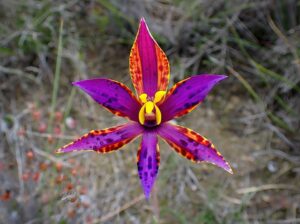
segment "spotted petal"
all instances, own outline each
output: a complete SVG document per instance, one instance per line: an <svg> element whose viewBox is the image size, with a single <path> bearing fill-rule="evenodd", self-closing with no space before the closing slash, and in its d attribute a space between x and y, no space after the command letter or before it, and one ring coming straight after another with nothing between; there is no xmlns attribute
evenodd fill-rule
<svg viewBox="0 0 300 224"><path fill-rule="evenodd" d="M140 148L138 151L137 158L138 173L140 178L141 184L144 191L145 197L148 199L150 196L151 190L155 182L158 171L160 159L159 148L157 138L157 134L154 132L145 132L143 135L141 143Z"/></svg>
<svg viewBox="0 0 300 224"><path fill-rule="evenodd" d="M93 130L86 134L81 137L73 142L70 143L57 150L57 153L63 153L83 150L86 151L92 150L101 153L111 152L120 148L131 141L140 134L142 133L143 129L139 124L135 122L131 122L126 124L102 130Z"/></svg>
<svg viewBox="0 0 300 224"><path fill-rule="evenodd" d="M129 64L132 81L138 95L145 93L152 98L157 90L165 91L167 88L169 79L170 71L168 59L163 51L159 46L150 33L146 23L142 17L139 27L138 32L130 53Z"/></svg>
<svg viewBox="0 0 300 224"><path fill-rule="evenodd" d="M186 79L179 82L172 87L168 93L164 102L159 106L163 116L162 118L163 122L170 120L176 117L179 117L191 111L200 103L204 100L206 96L213 87L219 82L227 77L223 75L197 75Z"/></svg>
<svg viewBox="0 0 300 224"><path fill-rule="evenodd" d="M169 123L164 123L158 131L158 133L170 146L174 148L177 153L190 160L196 162L208 162L220 167L227 171L227 172L232 173L232 170L228 163L224 160L223 156L217 151L212 143L202 136L195 132L187 128L176 125L173 125Z"/></svg>
<svg viewBox="0 0 300 224"><path fill-rule="evenodd" d="M94 100L116 115L130 118L131 120L138 121L138 114L140 106L139 102L137 100L133 94L130 89L123 84L113 80L101 78L96 79L84 80L72 83L77 86L92 97Z"/></svg>

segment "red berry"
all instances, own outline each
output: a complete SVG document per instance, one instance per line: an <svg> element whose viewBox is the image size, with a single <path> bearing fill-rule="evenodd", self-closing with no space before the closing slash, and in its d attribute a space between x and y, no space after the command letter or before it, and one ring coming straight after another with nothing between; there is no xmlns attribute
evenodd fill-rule
<svg viewBox="0 0 300 224"><path fill-rule="evenodd" d="M42 121L39 125L38 130L39 132L44 133L46 131L47 127L47 125L43 122Z"/></svg>
<svg viewBox="0 0 300 224"><path fill-rule="evenodd" d="M28 151L26 154L26 157L31 160L32 159L34 158L34 155L32 151Z"/></svg>
<svg viewBox="0 0 300 224"><path fill-rule="evenodd" d="M40 177L40 173L39 172L35 172L32 176L32 178L36 183L38 181Z"/></svg>
<svg viewBox="0 0 300 224"><path fill-rule="evenodd" d="M59 123L60 122L62 121L63 117L63 116L62 112L58 111L56 112L55 113L55 121Z"/></svg>
<svg viewBox="0 0 300 224"><path fill-rule="evenodd" d="M56 168L57 172L61 172L63 167L62 163L58 163L60 162L56 163Z"/></svg>

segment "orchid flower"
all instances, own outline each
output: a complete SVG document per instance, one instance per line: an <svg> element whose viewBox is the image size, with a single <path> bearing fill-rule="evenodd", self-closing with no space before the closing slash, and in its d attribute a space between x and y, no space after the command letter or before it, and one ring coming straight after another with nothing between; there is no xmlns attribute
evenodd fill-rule
<svg viewBox="0 0 300 224"><path fill-rule="evenodd" d="M91 150L100 153L105 153L114 151L119 149L139 136L141 136L141 141L137 155L137 163L138 173L145 196L148 199L157 176L160 162L160 155L158 143L158 136L165 140L178 154L194 162L206 162L211 163L222 168L232 174L232 170L229 165L211 142L199 134L185 127L170 123L172 119L176 118L188 113L194 109L204 100L206 96L213 87L227 76L222 75L206 74L193 76L181 81L176 84L168 91L167 90L170 74L170 67L166 55L154 39L151 34L143 17L140 22L138 32L131 50L129 60L130 73L137 95L136 97L130 89L121 83L110 79L100 78L79 81L72 84L76 86L92 97L96 102L103 106L115 115L128 118L129 122L125 124L102 130L93 130L74 141L57 150L57 154L82 150L87 151Z"/></svg>

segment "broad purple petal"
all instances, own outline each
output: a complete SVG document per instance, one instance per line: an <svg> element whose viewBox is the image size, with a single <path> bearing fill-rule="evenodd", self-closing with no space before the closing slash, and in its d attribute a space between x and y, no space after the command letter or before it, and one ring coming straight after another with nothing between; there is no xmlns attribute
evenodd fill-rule
<svg viewBox="0 0 300 224"><path fill-rule="evenodd" d="M173 118L181 116L189 112L194 109L197 105L203 101L211 89L219 82L228 77L223 75L196 75L198 76L193 76L182 81L174 85L170 90L163 103L159 107L162 113L162 118L163 122L173 119Z"/></svg>
<svg viewBox="0 0 300 224"><path fill-rule="evenodd" d="M150 32L144 19L142 18L140 22L139 29L134 43L131 50L130 54L129 63L130 71L134 87L139 95L143 93L149 94L147 96L153 97L156 91L161 90L165 91L167 88L169 79L170 71L168 60L165 54L156 42L152 36Z"/></svg>
<svg viewBox="0 0 300 224"><path fill-rule="evenodd" d="M212 143L202 136L195 132L187 128L176 125L173 125L169 123L164 123L158 130L158 134L165 140L166 140L169 145L175 149L175 151L184 157L195 162L208 162L220 167L227 171L227 172L232 173L231 167L229 165L224 159L222 155L217 151Z"/></svg>
<svg viewBox="0 0 300 224"><path fill-rule="evenodd" d="M131 120L138 121L138 114L140 107L139 103L133 94L130 89L123 84L113 80L101 78L96 79L84 80L72 83L77 86L92 97L94 100L116 115L130 118Z"/></svg>
<svg viewBox="0 0 300 224"><path fill-rule="evenodd" d="M143 128L138 123L134 122L129 123L110 128L102 130L93 130L74 141L68 144L57 150L57 153L63 153L83 150L87 151L92 150L100 153L104 153L116 150L120 148L131 141L143 132Z"/></svg>
<svg viewBox="0 0 300 224"><path fill-rule="evenodd" d="M150 196L151 190L155 182L158 172L159 165L160 159L157 137L157 134L154 132L145 132L143 135L139 151L138 150L137 161L138 171L142 187L144 191L145 197L148 199Z"/></svg>

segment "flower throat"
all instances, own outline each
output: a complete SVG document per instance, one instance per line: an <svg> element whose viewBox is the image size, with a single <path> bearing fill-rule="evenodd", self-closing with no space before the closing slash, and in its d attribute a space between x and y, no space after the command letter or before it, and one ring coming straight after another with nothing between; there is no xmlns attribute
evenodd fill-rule
<svg viewBox="0 0 300 224"><path fill-rule="evenodd" d="M148 127L152 127L156 126L160 124L162 120L162 116L161 112L159 108L156 104L162 102L167 92L163 91L157 91L155 94L154 99L149 97L146 93L140 94L139 98L143 104L139 112L139 120L140 124L141 124Z"/></svg>

